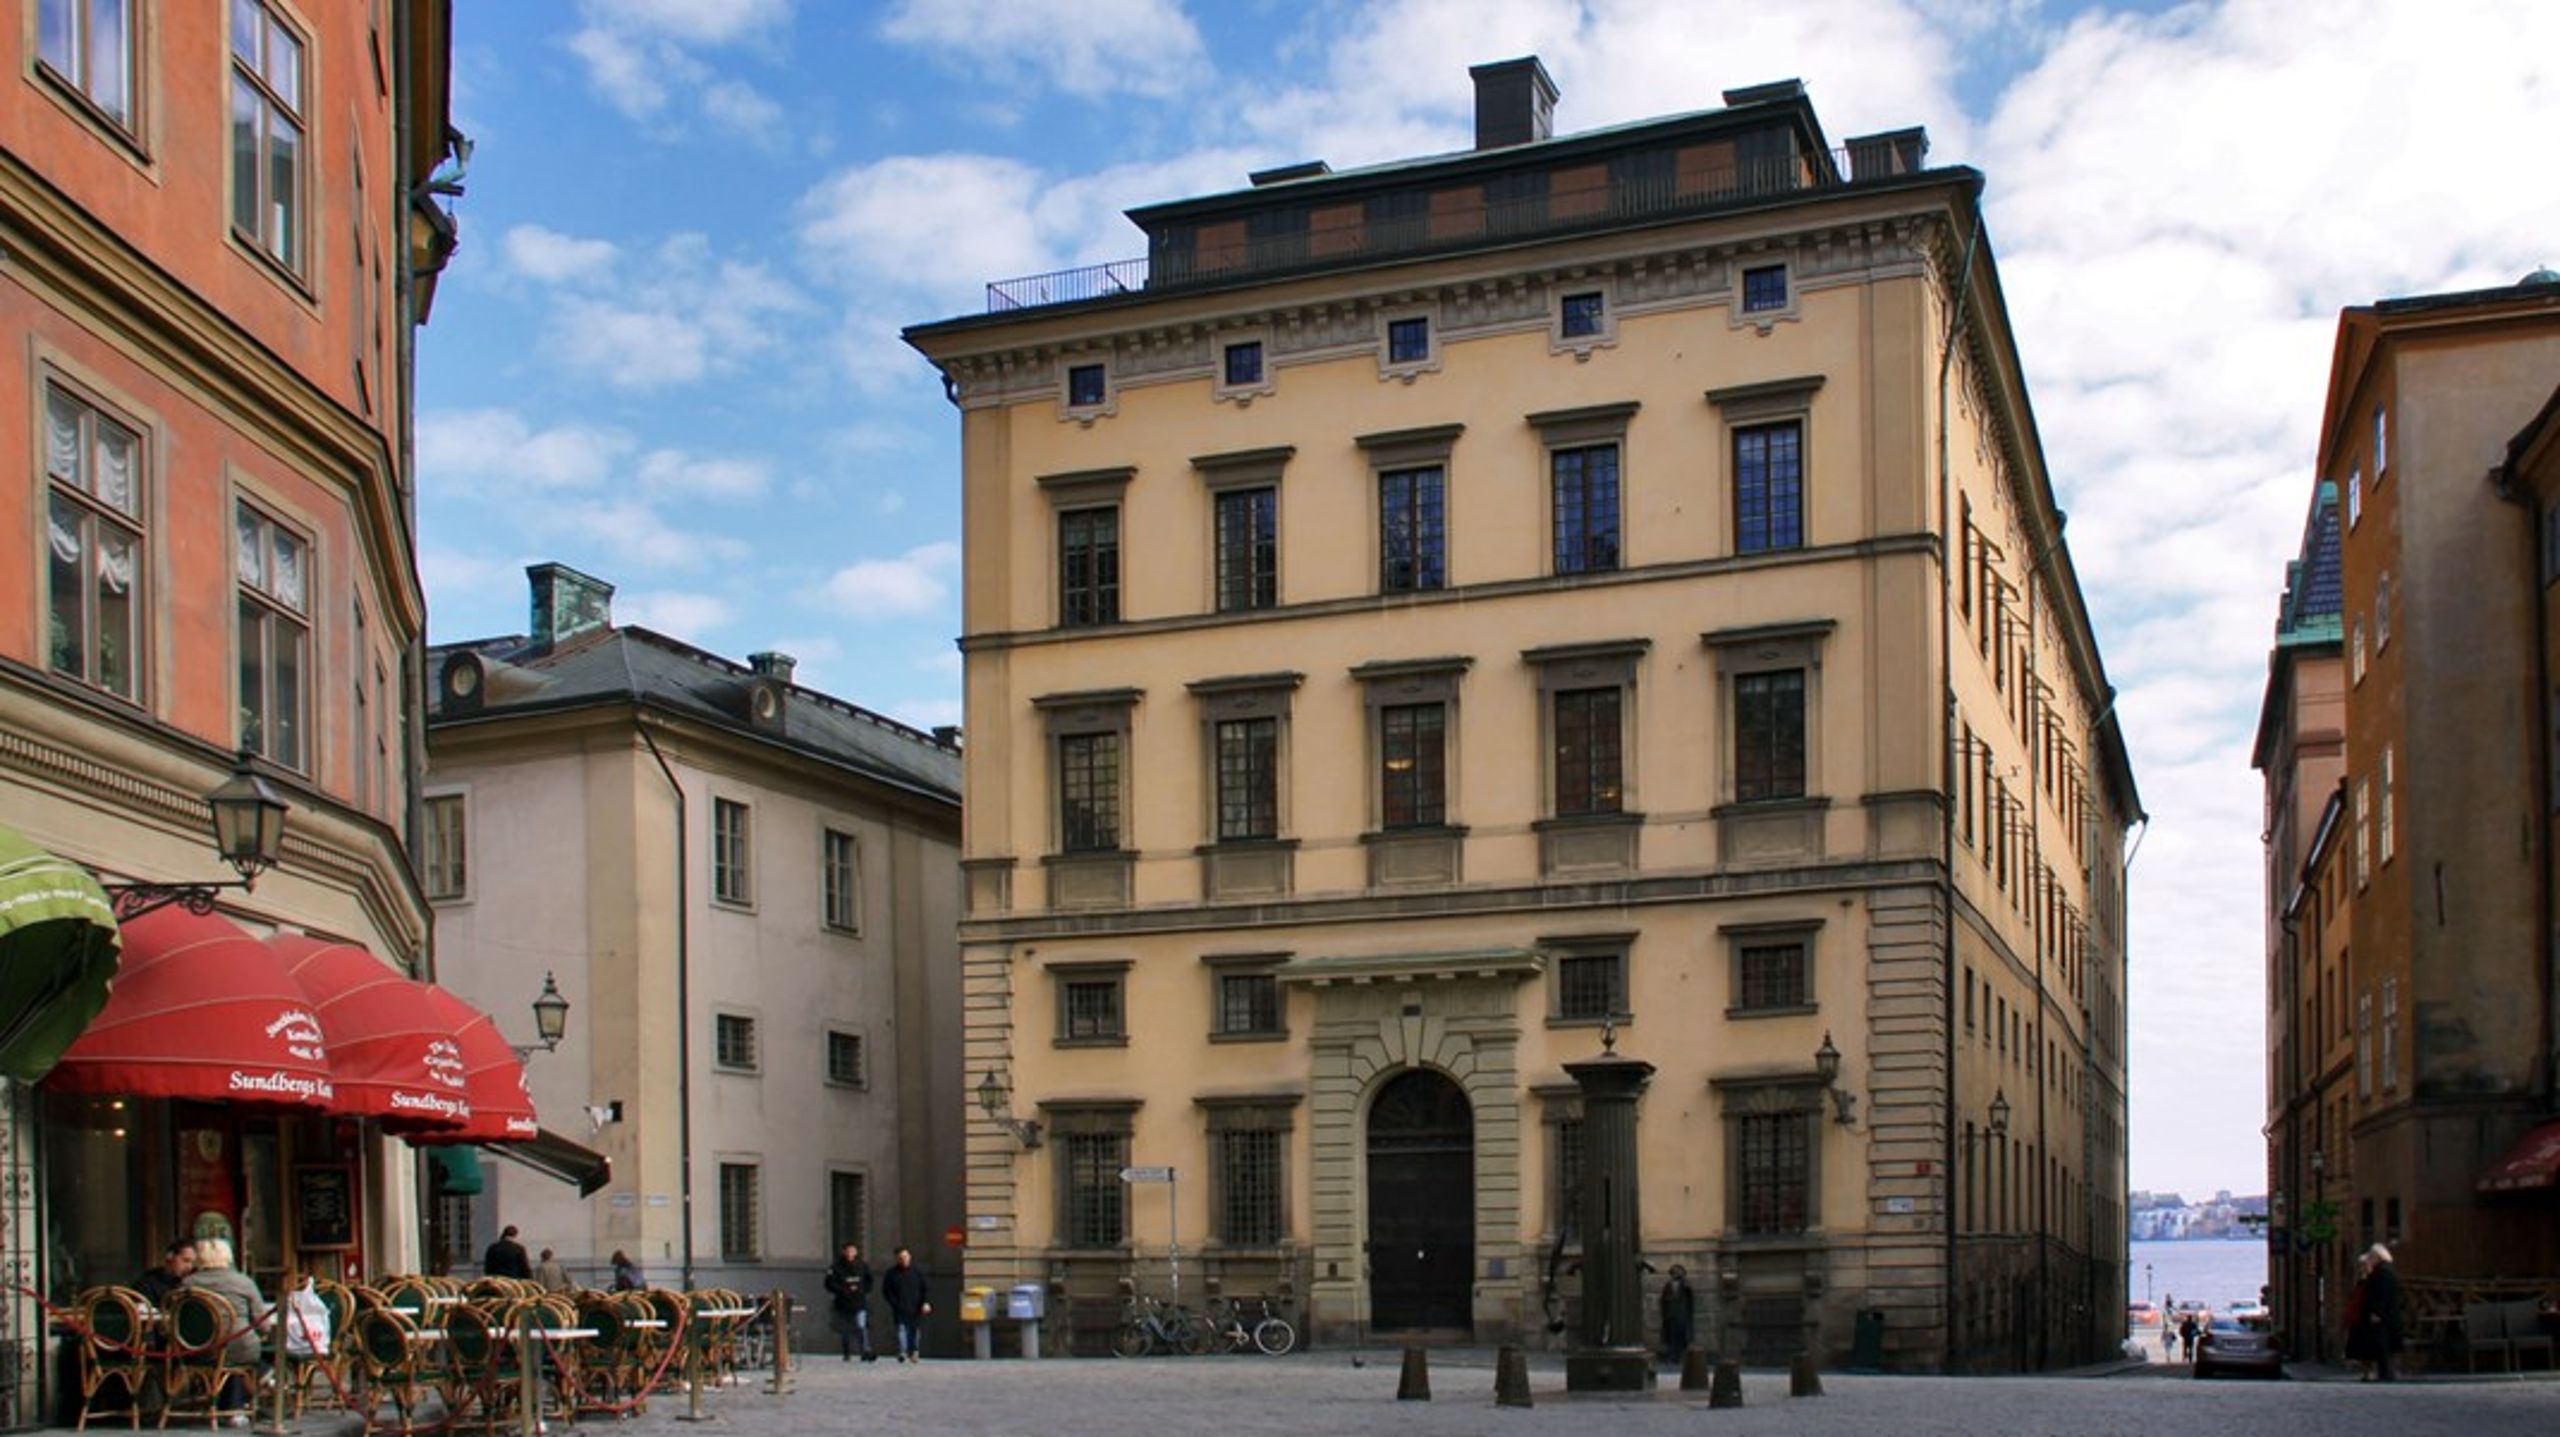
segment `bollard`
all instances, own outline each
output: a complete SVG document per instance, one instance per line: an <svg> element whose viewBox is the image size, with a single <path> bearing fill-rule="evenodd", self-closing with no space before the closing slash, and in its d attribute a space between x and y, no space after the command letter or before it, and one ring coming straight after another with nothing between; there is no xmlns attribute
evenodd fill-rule
<svg viewBox="0 0 2560 1437"><path fill-rule="evenodd" d="M1741 1369L1738 1362L1721 1360L1714 1363L1709 1405L1712 1409L1739 1408L1745 1406L1741 1377Z"/></svg>
<svg viewBox="0 0 2560 1437"><path fill-rule="evenodd" d="M1714 1356L1702 1347L1692 1346L1683 1351L1679 1387L1683 1392L1704 1392L1710 1389L1712 1368L1716 1365Z"/></svg>
<svg viewBox="0 0 2560 1437"><path fill-rule="evenodd" d="M280 1291L283 1299L271 1309L271 1342L270 1371L274 1374L271 1424L265 1431L279 1436L287 1431L286 1423L287 1389L289 1385L289 1360L286 1343L286 1324L290 1320L294 1275L288 1270ZM248 1407L255 1408L254 1383L249 1394ZM138 1407L140 1394L136 1393L131 1397Z"/></svg>
<svg viewBox="0 0 2560 1437"><path fill-rule="evenodd" d="M1431 1397L1425 1350L1419 1347L1406 1347L1403 1354L1403 1364L1397 1395L1399 1401L1428 1401Z"/></svg>
<svg viewBox="0 0 2560 1437"><path fill-rule="evenodd" d="M518 1310L516 1339L519 1370L520 1437L536 1437L540 1429L540 1390L531 1314L528 1307L520 1306Z"/></svg>
<svg viewBox="0 0 2560 1437"><path fill-rule="evenodd" d="M1524 1351L1517 1346L1505 1345L1498 1350L1495 1397L1497 1407L1533 1408L1534 1403L1529 1384Z"/></svg>
<svg viewBox="0 0 2560 1437"><path fill-rule="evenodd" d="M1817 1360L1811 1353L1800 1353L1792 1360L1790 1372L1790 1398L1820 1397L1824 1394Z"/></svg>
<svg viewBox="0 0 2560 1437"><path fill-rule="evenodd" d="M790 1326L791 1300L786 1290L776 1289L770 1298L773 1328L772 1347L772 1374L768 1395L783 1396L792 1391L789 1369L791 1359Z"/></svg>

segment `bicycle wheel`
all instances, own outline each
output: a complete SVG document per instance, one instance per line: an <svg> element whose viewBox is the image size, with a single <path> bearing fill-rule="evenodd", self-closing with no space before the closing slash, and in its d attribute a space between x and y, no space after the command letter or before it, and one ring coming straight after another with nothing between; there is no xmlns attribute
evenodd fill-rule
<svg viewBox="0 0 2560 1437"><path fill-rule="evenodd" d="M1153 1337L1147 1324L1139 1320L1132 1320L1120 1326L1114 1333L1111 1340L1111 1349L1116 1356L1127 1358L1145 1356L1153 1348Z"/></svg>
<svg viewBox="0 0 2560 1437"><path fill-rule="evenodd" d="M1281 1317L1273 1316L1264 1319L1253 1328L1254 1345L1265 1355L1282 1356L1294 1350L1297 1343L1297 1334L1294 1326Z"/></svg>
<svg viewBox="0 0 2560 1437"><path fill-rule="evenodd" d="M1205 1356L1216 1350L1219 1345L1219 1337L1215 1325L1201 1314L1185 1312L1173 1319L1173 1336L1179 1351L1186 1356Z"/></svg>

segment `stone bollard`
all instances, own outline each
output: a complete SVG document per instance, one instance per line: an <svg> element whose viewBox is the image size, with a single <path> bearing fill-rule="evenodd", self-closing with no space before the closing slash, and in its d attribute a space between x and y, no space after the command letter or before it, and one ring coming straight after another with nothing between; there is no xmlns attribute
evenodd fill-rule
<svg viewBox="0 0 2560 1437"><path fill-rule="evenodd" d="M1425 1350L1419 1347L1404 1348L1402 1370L1397 1395L1399 1401L1429 1401L1431 1396Z"/></svg>
<svg viewBox="0 0 2560 1437"><path fill-rule="evenodd" d="M1683 1392L1703 1392L1709 1390L1711 1373L1716 1363L1714 1356L1702 1347L1692 1346L1683 1351L1679 1387Z"/></svg>
<svg viewBox="0 0 2560 1437"><path fill-rule="evenodd" d="M1820 1397L1823 1392L1817 1359L1811 1353L1800 1353L1792 1360L1790 1372L1790 1398Z"/></svg>
<svg viewBox="0 0 2560 1437"><path fill-rule="evenodd" d="M1737 1361L1720 1360L1714 1363L1709 1405L1711 1409L1740 1408L1745 1405L1740 1366Z"/></svg>
<svg viewBox="0 0 2560 1437"><path fill-rule="evenodd" d="M1534 1404L1529 1384L1525 1353L1517 1346L1506 1345L1498 1349L1495 1400L1498 1407L1531 1408Z"/></svg>

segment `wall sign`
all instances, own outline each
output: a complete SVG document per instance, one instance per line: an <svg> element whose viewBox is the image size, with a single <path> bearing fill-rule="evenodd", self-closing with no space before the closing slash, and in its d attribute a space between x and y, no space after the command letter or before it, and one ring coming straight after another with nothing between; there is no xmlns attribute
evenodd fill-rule
<svg viewBox="0 0 2560 1437"><path fill-rule="evenodd" d="M344 1250L353 1248L356 1242L354 1172L348 1167L323 1165L298 1165L294 1170L293 1205L297 1246L306 1250Z"/></svg>

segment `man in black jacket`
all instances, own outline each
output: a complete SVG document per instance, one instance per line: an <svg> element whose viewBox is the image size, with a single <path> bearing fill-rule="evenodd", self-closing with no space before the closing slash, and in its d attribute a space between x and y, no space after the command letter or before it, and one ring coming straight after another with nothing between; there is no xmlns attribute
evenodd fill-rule
<svg viewBox="0 0 2560 1437"><path fill-rule="evenodd" d="M902 1247L897 1250L895 1265L880 1278L880 1287L896 1327L900 1363L918 1362L921 1321L931 1313L925 1274L913 1264L911 1250Z"/></svg>
<svg viewBox="0 0 2560 1437"><path fill-rule="evenodd" d="M518 1238L518 1228L512 1224L504 1227L498 1239L489 1245L484 1254L483 1273L487 1276L531 1280L532 1272L530 1254Z"/></svg>
<svg viewBox="0 0 2560 1437"><path fill-rule="evenodd" d="M858 1342L864 1362L876 1360L868 1335L868 1301L873 1281L872 1269L861 1259L859 1245L848 1242L842 1246L839 1257L828 1269L824 1279L825 1290L831 1295L830 1327L840 1341L844 1361L851 1362Z"/></svg>

